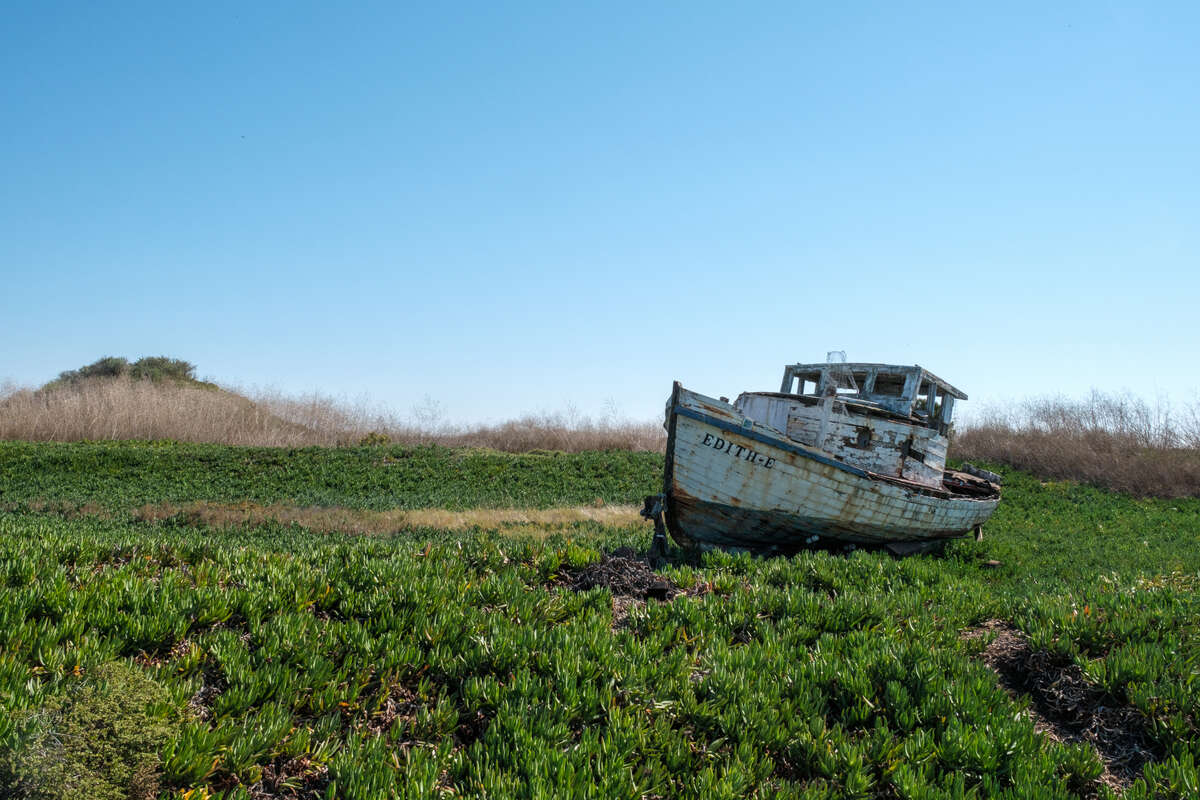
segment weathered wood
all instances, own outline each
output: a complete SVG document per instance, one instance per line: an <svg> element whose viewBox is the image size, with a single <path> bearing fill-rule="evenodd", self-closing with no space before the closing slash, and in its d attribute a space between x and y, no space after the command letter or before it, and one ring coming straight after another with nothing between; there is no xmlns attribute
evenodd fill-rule
<svg viewBox="0 0 1200 800"><path fill-rule="evenodd" d="M866 363L792 364L785 367L780 393L801 393L804 381L814 381L819 395L826 389L831 369L853 375L859 389L858 396L905 415L911 414L915 403L924 386L928 386L932 395L967 400L966 394L944 380L918 365L893 365ZM903 384L898 394L884 388Z"/></svg>
<svg viewBox="0 0 1200 800"><path fill-rule="evenodd" d="M935 487L941 482L946 456L946 442L940 431L907 422L876 417L856 410L852 404L845 404L845 412L833 414L825 428L825 437L821 437L824 410L819 404L811 405L797 398L771 394L745 393L738 397L733 406L736 412L776 431L795 442L819 449L847 463L870 471L903 477ZM911 439L911 448L924 456L923 461L905 457L904 443ZM864 448L859 444L861 431L866 431L870 445Z"/></svg>

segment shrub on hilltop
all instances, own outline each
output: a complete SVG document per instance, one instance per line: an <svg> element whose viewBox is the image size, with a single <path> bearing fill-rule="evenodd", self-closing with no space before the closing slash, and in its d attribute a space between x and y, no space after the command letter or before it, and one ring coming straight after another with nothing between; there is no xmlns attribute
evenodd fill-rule
<svg viewBox="0 0 1200 800"><path fill-rule="evenodd" d="M146 356L132 362L123 357L107 356L77 369L60 372L58 378L43 386L44 391L66 386L74 386L86 381L100 379L113 379L148 380L154 383L171 382L206 388L216 388L214 384L198 380L195 375L196 367L190 362L165 356Z"/></svg>

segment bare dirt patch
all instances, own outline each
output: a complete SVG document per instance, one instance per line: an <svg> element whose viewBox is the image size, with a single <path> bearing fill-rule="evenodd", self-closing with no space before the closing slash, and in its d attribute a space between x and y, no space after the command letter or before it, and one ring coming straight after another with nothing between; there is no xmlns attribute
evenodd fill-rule
<svg viewBox="0 0 1200 800"><path fill-rule="evenodd" d="M1086 742L1092 745L1105 766L1100 781L1115 789L1123 790L1139 777L1145 764L1162 756L1160 749L1148 735L1148 722L1140 711L1123 703L1089 681L1078 665L1043 650L1035 651L1021 632L1007 621L991 620L963 634L964 639L974 639L994 635L979 657L997 673L1000 684L1014 696L1029 695L1032 714L1038 731L1060 742Z"/></svg>

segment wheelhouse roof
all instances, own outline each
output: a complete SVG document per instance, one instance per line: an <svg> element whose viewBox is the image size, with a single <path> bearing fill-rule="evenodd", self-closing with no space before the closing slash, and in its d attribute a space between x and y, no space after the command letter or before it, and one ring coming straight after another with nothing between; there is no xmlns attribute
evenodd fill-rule
<svg viewBox="0 0 1200 800"><path fill-rule="evenodd" d="M949 383L919 365L896 365L860 362L824 363L787 365L786 370L793 376L814 379L825 371L834 368L855 373L873 371L878 375L906 376L919 371L921 381L935 384L939 395L949 396L962 400L968 399L967 395Z"/></svg>

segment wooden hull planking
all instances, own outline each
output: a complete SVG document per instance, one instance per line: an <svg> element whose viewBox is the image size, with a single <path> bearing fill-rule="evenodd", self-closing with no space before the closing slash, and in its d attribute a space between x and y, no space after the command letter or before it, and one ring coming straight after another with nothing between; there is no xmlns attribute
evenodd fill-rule
<svg viewBox="0 0 1200 800"><path fill-rule="evenodd" d="M943 540L967 534L988 519L998 505L999 496L980 498L960 496L888 480L838 461L822 451L790 441L779 432L741 416L730 405L676 386L668 414L668 451L665 487L667 528L679 543L736 548L794 550L814 540L861 545L892 545Z"/></svg>

